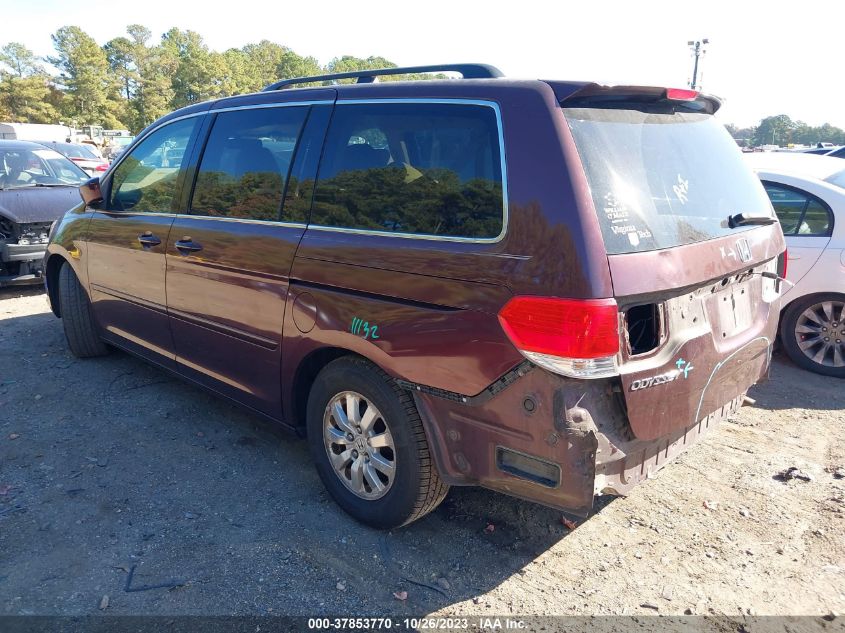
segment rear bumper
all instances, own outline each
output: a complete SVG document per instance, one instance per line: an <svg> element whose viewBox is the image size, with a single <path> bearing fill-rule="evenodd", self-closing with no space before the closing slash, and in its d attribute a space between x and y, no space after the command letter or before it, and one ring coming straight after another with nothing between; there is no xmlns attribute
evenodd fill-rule
<svg viewBox="0 0 845 633"><path fill-rule="evenodd" d="M746 389L768 371L769 354L760 356L753 375L747 374L748 384L733 384L734 391L713 410L703 411L699 422L653 439L643 440L635 437L629 425L618 378L603 380L581 380L565 378L534 368L493 397L476 406L451 400L438 395L418 391L414 393L441 476L450 485L476 485L583 516L590 514L595 494L626 494L632 487L645 480L703 437L723 419L735 413L741 405Z"/></svg>

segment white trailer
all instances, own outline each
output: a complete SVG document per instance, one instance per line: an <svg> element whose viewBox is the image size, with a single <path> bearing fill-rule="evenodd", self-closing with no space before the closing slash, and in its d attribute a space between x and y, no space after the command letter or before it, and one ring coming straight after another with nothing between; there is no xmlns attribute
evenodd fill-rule
<svg viewBox="0 0 845 633"><path fill-rule="evenodd" d="M12 123L0 123L0 139L48 142L67 142L72 135L72 130L69 126L46 124Z"/></svg>

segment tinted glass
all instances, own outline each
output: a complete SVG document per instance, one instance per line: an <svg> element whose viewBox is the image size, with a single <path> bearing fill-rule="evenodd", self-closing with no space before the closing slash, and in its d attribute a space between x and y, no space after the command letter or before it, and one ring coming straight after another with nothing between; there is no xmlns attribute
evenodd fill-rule
<svg viewBox="0 0 845 633"><path fill-rule="evenodd" d="M311 223L326 226L412 234L469 238L496 238L503 229L503 200L501 158L496 113L490 106L414 103L410 104L339 104L334 114L324 150L314 197Z"/></svg>
<svg viewBox="0 0 845 633"><path fill-rule="evenodd" d="M771 201L780 222L784 235L825 236L830 235L832 230L832 215L829 208L813 195L793 188L765 182L765 189Z"/></svg>
<svg viewBox="0 0 845 633"><path fill-rule="evenodd" d="M784 235L791 235L796 233L803 213L808 200L806 196L794 190L771 184L766 184L765 189L771 201L776 214L781 224Z"/></svg>
<svg viewBox="0 0 845 633"><path fill-rule="evenodd" d="M743 161L739 149L724 127L710 115L689 113L654 113L623 109L565 108L565 113L584 167L608 253L638 252L674 247L737 233L754 227L728 228L728 216L740 213L771 215L771 207L760 182Z"/></svg>
<svg viewBox="0 0 845 633"><path fill-rule="evenodd" d="M825 236L830 235L832 227L831 224L831 215L827 207L815 199L809 201L803 218L798 230L798 235L806 235Z"/></svg>
<svg viewBox="0 0 845 633"><path fill-rule="evenodd" d="M0 188L13 188L43 185L77 185L86 181L90 178L87 174L65 157L52 149L18 149L0 150Z"/></svg>
<svg viewBox="0 0 845 633"><path fill-rule="evenodd" d="M171 213L178 210L179 179L182 163L190 146L190 142L198 124L199 116L186 119L165 125L148 136L120 163L113 175L109 209L128 211Z"/></svg>
<svg viewBox="0 0 845 633"><path fill-rule="evenodd" d="M282 196L299 134L308 111L308 107L277 107L224 112L217 116L204 151L196 181L191 207L191 213L210 216L277 221L279 217Z"/></svg>

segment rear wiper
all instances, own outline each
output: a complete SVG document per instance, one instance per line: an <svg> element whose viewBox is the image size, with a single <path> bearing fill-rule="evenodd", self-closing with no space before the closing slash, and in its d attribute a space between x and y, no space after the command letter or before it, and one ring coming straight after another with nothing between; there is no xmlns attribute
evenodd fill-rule
<svg viewBox="0 0 845 633"><path fill-rule="evenodd" d="M744 213L740 213L728 217L728 226L731 228L735 228L741 226L758 225L762 226L769 225L779 222L777 218L770 215L764 215Z"/></svg>

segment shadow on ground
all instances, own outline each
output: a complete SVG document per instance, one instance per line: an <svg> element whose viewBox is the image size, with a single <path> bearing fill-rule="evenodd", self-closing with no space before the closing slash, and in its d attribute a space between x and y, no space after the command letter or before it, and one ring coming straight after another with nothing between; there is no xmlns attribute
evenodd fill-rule
<svg viewBox="0 0 845 633"><path fill-rule="evenodd" d="M749 391L749 396L755 399L759 407L775 410L800 408L807 409L829 409L837 404L845 410L845 383L842 379L816 374L803 369L794 364L783 351L775 351L769 381L758 384ZM784 388L784 385L795 385L795 389Z"/></svg>
<svg viewBox="0 0 845 633"><path fill-rule="evenodd" d="M559 512L479 489L453 489L438 511L409 527L386 534L355 524L328 498L310 462L305 442L227 403L123 353L81 362L66 352L60 321L48 313L0 320L0 552L0 613L78 614L95 612L103 595L110 595L109 613L259 614L264 613L421 613L480 596L513 575L568 534ZM173 583L179 587L126 592L128 572L135 566L132 587ZM393 592L408 591L406 602L395 599Z"/></svg>

